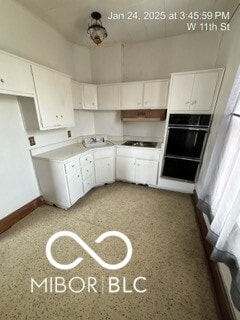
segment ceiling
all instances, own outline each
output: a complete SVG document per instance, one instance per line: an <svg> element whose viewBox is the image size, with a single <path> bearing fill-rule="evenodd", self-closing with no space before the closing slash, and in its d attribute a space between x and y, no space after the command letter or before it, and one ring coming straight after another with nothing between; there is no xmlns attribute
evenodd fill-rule
<svg viewBox="0 0 240 320"><path fill-rule="evenodd" d="M108 33L108 37L104 41L104 45L119 42L126 43L130 43L149 40L177 35L189 32L187 29L187 22L197 22L198 25L203 22L213 22L219 24L222 22L220 18L216 20L200 20L196 21L184 20L179 19L179 15L182 10L186 13L197 11L200 12L206 11L219 12L225 12L229 11L231 16L236 8L239 4L240 0L15 0L57 30L71 42L90 47L95 46L87 35L87 28L90 21L90 16L92 11L99 11L102 15L102 22ZM145 11L150 12L166 12L167 17L171 13L177 12L178 19L150 20L143 20ZM125 20L120 19L112 20L108 19L112 12L125 14ZM128 12L137 12L140 19L127 20ZM200 31L198 27L195 31Z"/></svg>

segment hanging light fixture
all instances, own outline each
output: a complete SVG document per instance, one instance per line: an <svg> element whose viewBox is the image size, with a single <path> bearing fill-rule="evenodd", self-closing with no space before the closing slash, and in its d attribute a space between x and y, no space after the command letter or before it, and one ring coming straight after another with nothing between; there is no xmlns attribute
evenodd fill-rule
<svg viewBox="0 0 240 320"><path fill-rule="evenodd" d="M102 25L101 18L101 14L98 12L92 12L91 15L92 18L91 25L88 26L88 28L87 32L95 44L99 45L107 36L108 35L106 30Z"/></svg>

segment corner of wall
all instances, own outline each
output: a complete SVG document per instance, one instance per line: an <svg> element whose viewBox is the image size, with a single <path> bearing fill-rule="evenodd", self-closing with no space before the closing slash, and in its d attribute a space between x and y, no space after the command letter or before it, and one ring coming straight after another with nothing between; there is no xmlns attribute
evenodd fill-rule
<svg viewBox="0 0 240 320"><path fill-rule="evenodd" d="M81 82L85 82L92 83L92 71L91 62L90 49L87 47L76 44L72 44L73 58L73 63L72 78L77 81Z"/></svg>

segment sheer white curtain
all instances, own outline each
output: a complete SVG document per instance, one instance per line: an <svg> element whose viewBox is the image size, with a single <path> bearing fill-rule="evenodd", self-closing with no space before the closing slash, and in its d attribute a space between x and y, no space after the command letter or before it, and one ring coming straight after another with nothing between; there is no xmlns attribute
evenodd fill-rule
<svg viewBox="0 0 240 320"><path fill-rule="evenodd" d="M232 277L231 293L234 304L240 311L240 68L239 68L227 106L223 121L220 127L209 165L202 188L198 192L199 199L198 206L201 210L207 214L211 223L207 238L213 244L214 248L211 258L216 261L225 263L230 269Z"/></svg>

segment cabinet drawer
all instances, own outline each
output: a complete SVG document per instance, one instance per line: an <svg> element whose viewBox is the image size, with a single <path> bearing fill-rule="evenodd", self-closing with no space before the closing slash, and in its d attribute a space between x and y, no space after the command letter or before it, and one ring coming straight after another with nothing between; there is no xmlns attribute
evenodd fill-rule
<svg viewBox="0 0 240 320"><path fill-rule="evenodd" d="M82 174L83 180L84 180L93 175L94 175L94 167L92 163L91 165L85 166L82 168Z"/></svg>
<svg viewBox="0 0 240 320"><path fill-rule="evenodd" d="M108 148L110 149L98 150L94 151L94 158L95 160L99 159L108 158L112 158L114 155L114 149L112 148Z"/></svg>
<svg viewBox="0 0 240 320"><path fill-rule="evenodd" d="M84 193L86 193L92 189L94 187L95 183L94 176L92 176L90 177L83 182L84 186Z"/></svg>
<svg viewBox="0 0 240 320"><path fill-rule="evenodd" d="M65 165L65 171L67 175L72 173L77 170L79 171L80 169L80 165L79 160L78 158L66 164Z"/></svg>
<svg viewBox="0 0 240 320"><path fill-rule="evenodd" d="M135 147L127 148L123 147L121 148L117 148L117 156L126 157L132 157L145 160L153 160L158 161L159 159L159 150L147 150L143 148L133 148Z"/></svg>
<svg viewBox="0 0 240 320"><path fill-rule="evenodd" d="M93 155L94 154L91 153L87 154L87 155L80 158L80 162L82 166L87 166L85 165L93 164Z"/></svg>

